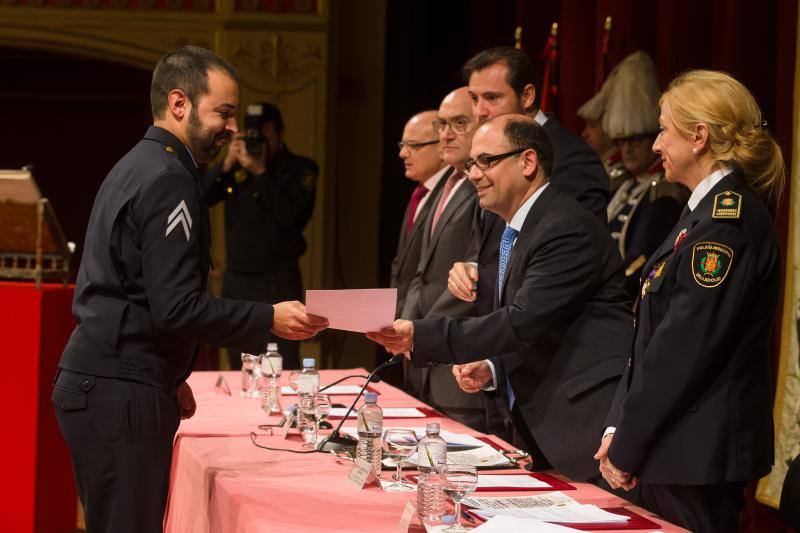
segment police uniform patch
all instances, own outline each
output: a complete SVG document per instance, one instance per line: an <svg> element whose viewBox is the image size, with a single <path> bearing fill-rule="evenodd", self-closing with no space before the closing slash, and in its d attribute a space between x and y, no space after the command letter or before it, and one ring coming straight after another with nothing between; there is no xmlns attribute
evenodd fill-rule
<svg viewBox="0 0 800 533"><path fill-rule="evenodd" d="M712 288L721 284L729 273L731 267L734 253L732 249L719 243L706 241L696 243L693 248L691 265L693 278L700 286L707 288Z"/></svg>
<svg viewBox="0 0 800 533"><path fill-rule="evenodd" d="M312 191L315 186L316 177L312 171L306 170L302 178L301 182L303 187L308 191Z"/></svg>
<svg viewBox="0 0 800 533"><path fill-rule="evenodd" d="M717 219L739 219L741 215L741 195L732 191L725 191L714 196L714 204L712 212L712 218Z"/></svg>

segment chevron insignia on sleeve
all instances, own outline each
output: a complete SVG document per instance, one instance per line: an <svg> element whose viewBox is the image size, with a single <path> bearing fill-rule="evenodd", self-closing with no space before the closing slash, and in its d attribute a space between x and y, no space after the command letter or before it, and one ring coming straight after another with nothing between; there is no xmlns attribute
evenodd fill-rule
<svg viewBox="0 0 800 533"><path fill-rule="evenodd" d="M192 219L189 213L189 211L184 200L181 201L168 217L165 237L169 235L175 228L181 225L186 236L187 242L190 240L190 232L192 225Z"/></svg>

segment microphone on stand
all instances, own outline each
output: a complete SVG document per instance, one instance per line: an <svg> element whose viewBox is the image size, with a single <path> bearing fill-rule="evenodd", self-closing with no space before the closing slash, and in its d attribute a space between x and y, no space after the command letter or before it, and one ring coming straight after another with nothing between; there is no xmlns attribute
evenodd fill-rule
<svg viewBox="0 0 800 533"><path fill-rule="evenodd" d="M317 447L317 451L322 452L326 452L348 448L354 448L357 444L357 440L347 435L341 435L340 430L346 420L360 398L363 394L369 383L373 381L373 376L377 377L378 373L389 366L400 363L403 359L403 355L395 355L374 369L370 374L365 383L347 411L335 429L331 434L320 441Z"/></svg>
<svg viewBox="0 0 800 533"><path fill-rule="evenodd" d="M368 383L371 382L376 383L382 380L381 376L375 375L371 377L366 375L348 375L325 386L320 388L319 392L323 392L329 388L338 384L348 379L354 378L369 379Z"/></svg>

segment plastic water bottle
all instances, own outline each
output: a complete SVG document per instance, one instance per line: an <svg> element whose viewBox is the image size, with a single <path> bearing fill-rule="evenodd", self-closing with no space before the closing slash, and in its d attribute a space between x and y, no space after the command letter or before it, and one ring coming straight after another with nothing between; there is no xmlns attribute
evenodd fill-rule
<svg viewBox="0 0 800 533"><path fill-rule="evenodd" d="M418 442L417 457L419 474L417 492L417 509L421 520L440 520L445 512L445 496L442 490L442 471L446 465L447 443L439 435L440 428L438 423L427 423L426 428L426 436Z"/></svg>
<svg viewBox="0 0 800 533"><path fill-rule="evenodd" d="M316 420L308 416L303 408L304 401L310 401L314 394L318 393L320 386L320 377L315 368L315 359L311 358L303 358L303 368L297 379L298 404L300 408L298 411L298 427L304 435L304 438L313 431L311 428L316 428Z"/></svg>
<svg viewBox="0 0 800 533"><path fill-rule="evenodd" d="M249 354L241 353L242 367L242 390L241 394L243 397L258 398L260 395L261 380L262 376L260 366L260 355L256 354Z"/></svg>
<svg viewBox="0 0 800 533"><path fill-rule="evenodd" d="M359 439L356 450L356 457L361 459L371 464L377 476L381 475L382 446L381 437L382 433L383 413L382 409L377 405L377 393L370 392L365 394L365 403L359 410L357 416L357 430Z"/></svg>
<svg viewBox="0 0 800 533"><path fill-rule="evenodd" d="M277 343L268 343L267 350L261 357L261 371L263 375L261 395L262 409L269 415L282 414L281 395L279 381L282 371L282 356L278 351L278 347Z"/></svg>
<svg viewBox="0 0 800 533"><path fill-rule="evenodd" d="M297 390L299 395L310 394L314 394L318 393L320 386L320 377L315 367L315 359L311 358L303 358L303 368L297 380Z"/></svg>

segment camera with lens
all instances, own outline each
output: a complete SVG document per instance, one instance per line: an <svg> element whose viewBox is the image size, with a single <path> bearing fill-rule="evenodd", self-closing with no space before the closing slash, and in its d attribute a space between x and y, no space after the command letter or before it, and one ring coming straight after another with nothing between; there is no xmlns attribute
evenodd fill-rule
<svg viewBox="0 0 800 533"><path fill-rule="evenodd" d="M245 144L248 154L255 156L259 155L266 146L266 139L262 133L261 128L264 122L264 108L263 104L252 104L247 107L244 123L245 129Z"/></svg>

